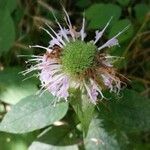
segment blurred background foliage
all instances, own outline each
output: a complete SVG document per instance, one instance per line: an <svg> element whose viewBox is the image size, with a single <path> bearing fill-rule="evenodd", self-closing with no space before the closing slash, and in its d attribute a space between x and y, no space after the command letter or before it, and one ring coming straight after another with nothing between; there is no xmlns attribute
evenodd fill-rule
<svg viewBox="0 0 150 150"><path fill-rule="evenodd" d="M108 147L103 146L103 142L101 149L116 150L119 146L120 149L137 150L146 150L150 149L150 102L149 98L150 94L150 30L150 0L78 0L64 0L60 1L56 0L0 0L0 119L12 108L10 107L31 94L35 94L39 87L39 81L35 78L31 78L23 81L24 77L18 73L26 68L27 57L19 57L19 55L24 55L41 54L45 52L38 49L29 49L29 45L34 45L36 44L48 46L49 37L38 28L46 22L51 25L54 29L58 30L51 12L52 10L63 25L64 24L61 3L65 7L71 18L72 23L78 28L80 28L83 13L87 20L86 25L86 29L89 34L88 39L92 39L94 36L95 30L102 29L108 20L113 16L113 19L100 44L120 31L126 26L130 25L129 29L119 37L120 46L105 50L112 55L120 56L125 58L115 63L115 64L123 74L131 80L127 88L133 91L130 92L127 89L123 94L123 100L120 104L115 96L110 95L112 102L107 107L107 103L103 103L98 106L100 110L98 114L101 120L94 119L90 125L90 130L87 136L84 140L81 140L80 126L75 127L76 117L69 113L65 118L71 125L67 129L52 127L55 130L50 130L47 135L50 142L56 145L59 143L57 139L62 140L64 133L70 136L70 129L75 134L76 142L78 138L78 144L81 149L85 148L88 150L96 150L95 145L87 143L84 147L82 143L86 143L89 137L102 135L100 138L107 143ZM43 141L46 143L44 138L40 138L36 141L36 137L40 131L36 131L28 134L18 135L0 132L0 150L26 150L29 145L34 141L30 149L33 150L41 146L38 142ZM110 137L107 133L115 133L115 136ZM67 149L77 149L73 146ZM96 124L102 124L103 128ZM58 149L57 147L53 147L50 149ZM43 144L41 150L43 147L48 148ZM68 111L72 113L72 109Z"/></svg>

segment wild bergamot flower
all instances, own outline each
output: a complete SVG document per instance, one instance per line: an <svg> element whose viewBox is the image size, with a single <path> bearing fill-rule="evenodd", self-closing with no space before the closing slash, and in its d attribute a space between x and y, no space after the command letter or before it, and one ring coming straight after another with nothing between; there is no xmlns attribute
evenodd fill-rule
<svg viewBox="0 0 150 150"><path fill-rule="evenodd" d="M119 44L117 37L128 28L125 28L120 32L101 46L97 46L97 42L99 41L110 22L112 18L107 23L103 30L99 31L96 31L96 34L94 40L86 42L85 40L86 36L85 29L85 18L83 18L82 26L80 30L81 31L77 31L75 27L72 26L69 16L64 8L65 18L67 28L61 26L56 17L55 18L56 22L60 29L58 32L54 31L48 24L46 24L48 28L53 32L51 34L46 28L41 28L48 33L52 39L50 41L48 47L44 47L39 45L32 46L32 47L41 48L46 50L45 54L41 56L35 56L29 61L35 61L36 65L32 66L23 73L25 74L35 70L39 70L38 71L39 78L41 82L41 89L42 93L48 91L59 99L63 99L67 100L70 94L70 89L79 89L83 92L87 94L89 98L92 103L96 104L99 98L103 100L104 96L101 90L105 87L116 93L120 91L122 81L120 79L118 74L116 70L113 66L113 62L116 57L101 52L102 49L111 47Z"/></svg>

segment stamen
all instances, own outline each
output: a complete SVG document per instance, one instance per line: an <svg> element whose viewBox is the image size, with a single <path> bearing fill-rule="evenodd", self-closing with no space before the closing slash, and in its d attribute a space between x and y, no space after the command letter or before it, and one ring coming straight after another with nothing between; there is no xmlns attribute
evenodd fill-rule
<svg viewBox="0 0 150 150"><path fill-rule="evenodd" d="M31 45L33 46L29 45L29 48L33 48L31 47L35 48L39 48L44 49L48 51L50 54L52 51L52 49L42 46L38 45Z"/></svg>
<svg viewBox="0 0 150 150"><path fill-rule="evenodd" d="M85 26L85 18L83 18L82 27L80 31L81 35L81 40L84 41L84 39L86 36L85 31L84 33L85 28L84 30Z"/></svg>
<svg viewBox="0 0 150 150"><path fill-rule="evenodd" d="M34 74L31 76L27 77L22 80L22 81L26 81L26 80L31 78L34 77L38 77Z"/></svg>
<svg viewBox="0 0 150 150"><path fill-rule="evenodd" d="M94 44L98 43L97 42L102 36L106 29L110 23L113 17L111 17L109 21L107 23L103 30L99 32L100 31L96 31L96 34Z"/></svg>
<svg viewBox="0 0 150 150"><path fill-rule="evenodd" d="M17 55L17 57L33 57L42 58L43 56L31 55Z"/></svg>
<svg viewBox="0 0 150 150"><path fill-rule="evenodd" d="M56 36L61 43L65 46L66 44L65 43L59 35L46 23L46 24Z"/></svg>
<svg viewBox="0 0 150 150"><path fill-rule="evenodd" d="M53 36L49 31L42 27L39 28L43 30L46 32L46 33L50 35L50 36L53 40L54 41L56 42L53 44L56 44L60 46L62 49L63 45L62 44L64 43L61 44L58 39ZM50 29L50 26L49 27ZM51 39L51 41L52 41L52 40ZM52 46L53 46L53 45L52 44Z"/></svg>
<svg viewBox="0 0 150 150"><path fill-rule="evenodd" d="M126 27L115 36L106 42L105 44L98 48L98 50L100 50L106 47L111 47L117 45L119 45L118 39L116 39L119 35L126 31L129 27L128 25L127 27Z"/></svg>
<svg viewBox="0 0 150 150"><path fill-rule="evenodd" d="M70 30L70 33L74 41L75 41L75 36L73 32L72 31L73 28L68 14L64 7L63 6L63 11L64 11L67 19L65 19L66 22Z"/></svg>
<svg viewBox="0 0 150 150"><path fill-rule="evenodd" d="M68 41L66 42L70 42L68 37L64 30L60 24L54 13L52 12L54 18L60 29L64 38Z"/></svg>

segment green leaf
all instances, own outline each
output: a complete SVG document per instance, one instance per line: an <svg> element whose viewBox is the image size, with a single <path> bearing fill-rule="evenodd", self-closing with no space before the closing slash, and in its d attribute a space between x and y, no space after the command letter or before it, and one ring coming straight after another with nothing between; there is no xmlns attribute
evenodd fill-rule
<svg viewBox="0 0 150 150"><path fill-rule="evenodd" d="M6 113L5 112L5 109L4 104L0 103L0 114ZM1 119L1 114L0 116Z"/></svg>
<svg viewBox="0 0 150 150"><path fill-rule="evenodd" d="M130 0L117 0L118 3L123 6L127 6L129 4Z"/></svg>
<svg viewBox="0 0 150 150"><path fill-rule="evenodd" d="M123 53L126 48L127 44L125 43L120 43L120 42L119 40L120 45L119 46L115 46L111 48L107 49L107 51L108 51L110 55L115 56L121 56L119 57L123 56ZM114 64L118 63L123 62L126 64L127 62L127 58L122 58L124 59L121 59L115 62ZM125 66L126 65L121 66L124 68ZM117 67L118 67L118 66L117 65Z"/></svg>
<svg viewBox="0 0 150 150"><path fill-rule="evenodd" d="M120 149L118 144L116 140L114 135L109 134L102 126L102 121L99 119L93 119L90 125L89 130L87 136L84 141L85 147L86 150L118 150Z"/></svg>
<svg viewBox="0 0 150 150"><path fill-rule="evenodd" d="M90 21L88 27L92 29L99 29L104 27L111 17L113 17L113 19L111 23L111 24L115 22L117 20L118 20L121 14L121 8L118 6L114 4L105 4L99 3L101 4L94 4L85 11L86 18Z"/></svg>
<svg viewBox="0 0 150 150"><path fill-rule="evenodd" d="M3 52L7 52L13 44L15 39L15 30L13 21L8 10L6 9L0 9L0 19L1 17L0 26L0 56Z"/></svg>
<svg viewBox="0 0 150 150"><path fill-rule="evenodd" d="M77 142L76 135L73 128L72 130L69 125L62 125L60 126L54 126L48 129L47 129L41 133L42 134L38 136L39 138L35 141L33 142L29 148L29 150L46 150L44 149L50 150L48 149L57 150L68 150L72 149L74 150L78 150L78 146L76 142Z"/></svg>
<svg viewBox="0 0 150 150"><path fill-rule="evenodd" d="M4 9L2 10L7 9L11 14L17 6L17 1L15 0L9 0L3 1L5 0L0 0L0 9Z"/></svg>
<svg viewBox="0 0 150 150"><path fill-rule="evenodd" d="M47 126L54 123L54 122L59 120L64 117L68 109L68 103L63 102L55 104L57 105L55 107L54 104L54 97L48 93L46 93L41 96L42 97L31 95L33 96L29 96L23 99L18 103L16 105L12 106L11 110L6 114L4 118L0 124L0 130L2 131L14 133L24 133L36 130Z"/></svg>
<svg viewBox="0 0 150 150"><path fill-rule="evenodd" d="M84 8L88 6L89 4L90 6L91 1L89 0L78 0L76 4L78 7Z"/></svg>
<svg viewBox="0 0 150 150"><path fill-rule="evenodd" d="M135 91L140 93L145 91L146 89L147 88L143 85L145 84L138 81L134 80L133 82L132 80L131 86L133 87L133 91L134 89Z"/></svg>
<svg viewBox="0 0 150 150"><path fill-rule="evenodd" d="M17 0L7 0L7 10L8 8L11 14L16 8L17 6Z"/></svg>
<svg viewBox="0 0 150 150"><path fill-rule="evenodd" d="M34 79L28 79L24 81L23 80L25 77L20 74L19 74L22 70L21 68L15 67L17 68L14 67L10 68L4 68L4 70L2 71L0 71L0 97L1 101L5 102L9 104L15 104L23 98L32 94L35 94L37 91L38 90L37 85L37 81Z"/></svg>
<svg viewBox="0 0 150 150"><path fill-rule="evenodd" d="M132 133L128 134L128 140L127 138L128 142L128 145L126 146L127 148L125 149L133 150L133 148L136 150L149 150L150 148L149 136L148 138L147 135L149 135L149 132L143 132L141 133Z"/></svg>
<svg viewBox="0 0 150 150"><path fill-rule="evenodd" d="M149 6L145 4L137 4L134 8L136 19L141 23L142 23L144 19L146 14L149 12L150 12L150 6Z"/></svg>
<svg viewBox="0 0 150 150"><path fill-rule="evenodd" d="M102 119L103 117L103 123L106 129L107 128L109 130L114 130L115 129L124 131L128 133L135 132L147 131L150 130L150 118L149 120L150 112L150 100L145 98L145 97L140 96L137 92L130 90L124 90L121 98L118 98L108 94L107 97L111 97L111 98L108 102L107 100L107 104L104 108L103 104L101 107L100 105L101 110L99 114Z"/></svg>
<svg viewBox="0 0 150 150"><path fill-rule="evenodd" d="M76 95L70 99L70 102L76 113L81 123L83 132L83 135L86 136L89 126L90 123L93 116L95 105L91 103L89 99L86 95L81 95L79 92L73 95Z"/></svg>
<svg viewBox="0 0 150 150"><path fill-rule="evenodd" d="M4 133L0 132L0 140L1 150L27 150L27 149L30 144L36 137L36 135L32 133L23 135L19 135Z"/></svg>
<svg viewBox="0 0 150 150"><path fill-rule="evenodd" d="M133 26L131 22L129 22L131 21L127 19L124 19L117 21L112 27L110 30L109 37L110 38L116 35L126 27L129 26L129 28L123 33L118 37L120 43L123 42L124 42L129 39L133 36Z"/></svg>

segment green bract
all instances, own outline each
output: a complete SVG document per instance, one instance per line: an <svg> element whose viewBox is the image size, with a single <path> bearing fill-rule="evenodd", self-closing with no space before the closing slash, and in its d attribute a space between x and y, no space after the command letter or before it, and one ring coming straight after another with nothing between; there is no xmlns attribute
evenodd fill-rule
<svg viewBox="0 0 150 150"><path fill-rule="evenodd" d="M73 75L77 74L81 74L82 73L87 69L93 64L94 57L96 52L96 46L91 43L90 42L86 43L83 41L75 40L77 41L75 41L68 43L67 44L64 48L61 59L62 61L62 66L63 66L65 71Z"/></svg>

